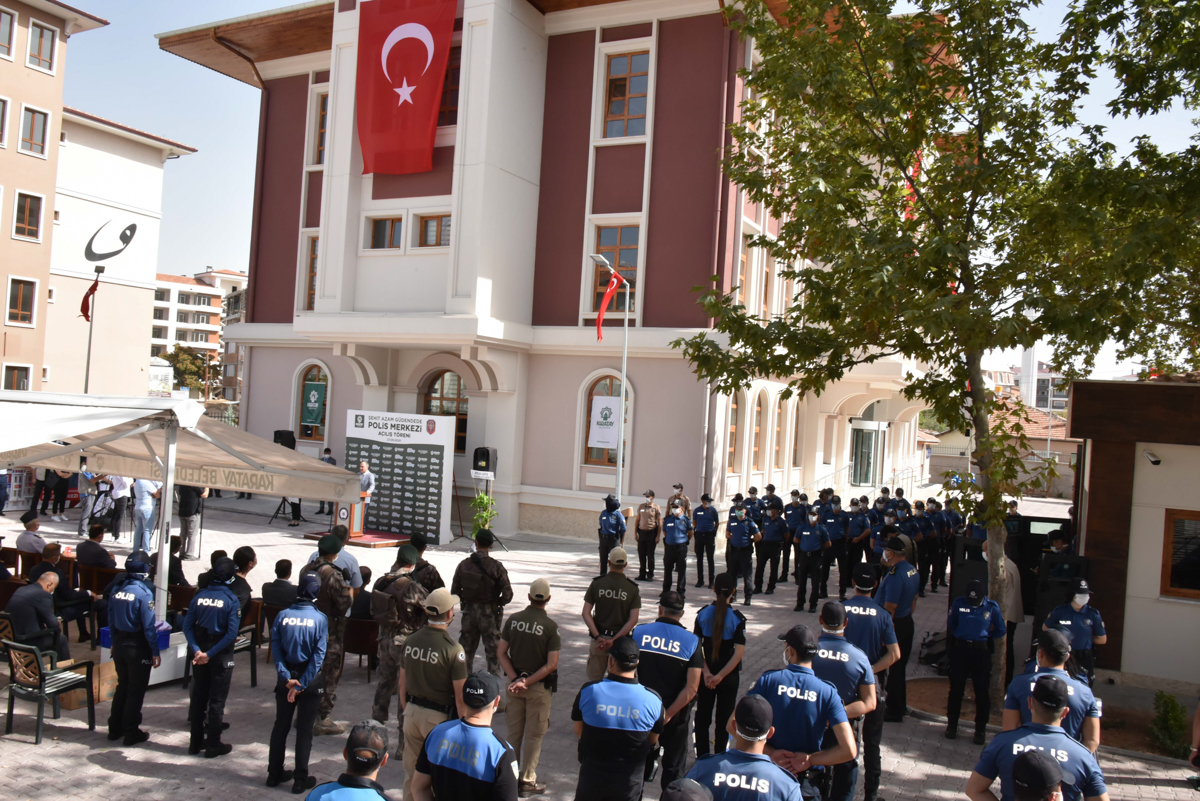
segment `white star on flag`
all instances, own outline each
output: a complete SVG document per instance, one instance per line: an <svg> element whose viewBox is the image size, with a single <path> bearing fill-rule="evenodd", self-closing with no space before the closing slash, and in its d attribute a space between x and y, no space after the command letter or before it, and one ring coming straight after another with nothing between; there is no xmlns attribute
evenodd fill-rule
<svg viewBox="0 0 1200 801"><path fill-rule="evenodd" d="M416 87L414 86L408 86L406 77L402 81L402 86L398 88L393 87L393 90L399 95L400 99L398 105L401 106L406 103L414 104L410 96Z"/></svg>

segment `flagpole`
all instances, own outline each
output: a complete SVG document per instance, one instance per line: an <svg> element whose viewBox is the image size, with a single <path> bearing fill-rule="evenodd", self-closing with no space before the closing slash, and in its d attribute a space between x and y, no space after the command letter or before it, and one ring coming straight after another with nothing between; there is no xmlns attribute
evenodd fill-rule
<svg viewBox="0 0 1200 801"><path fill-rule="evenodd" d="M626 282L626 307L624 317L624 338L622 355L621 378L621 398L622 402L618 424L618 438L616 484L616 498L620 504L623 488L623 469L625 440L624 435L624 426L626 414L627 385L626 381L628 346L628 325L630 313L631 286ZM609 268L616 274L615 268Z"/></svg>
<svg viewBox="0 0 1200 801"><path fill-rule="evenodd" d="M90 364L92 349L92 338L97 300L98 293L92 293L89 320L89 330L85 370L84 394L88 394L89 390L90 376ZM99 277L105 270L104 264L95 266L96 280L98 282Z"/></svg>

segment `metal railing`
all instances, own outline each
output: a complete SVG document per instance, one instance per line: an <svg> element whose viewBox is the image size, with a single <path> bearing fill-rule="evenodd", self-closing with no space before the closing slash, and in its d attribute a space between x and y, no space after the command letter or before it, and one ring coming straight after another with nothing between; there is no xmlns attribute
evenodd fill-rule
<svg viewBox="0 0 1200 801"><path fill-rule="evenodd" d="M239 426L238 406L233 405L225 407L210 407L205 412L205 416L223 423L235 428Z"/></svg>

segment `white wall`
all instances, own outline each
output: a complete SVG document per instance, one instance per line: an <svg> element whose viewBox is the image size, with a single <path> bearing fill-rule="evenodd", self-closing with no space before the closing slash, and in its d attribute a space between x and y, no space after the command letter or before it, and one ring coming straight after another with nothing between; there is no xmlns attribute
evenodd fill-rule
<svg viewBox="0 0 1200 801"><path fill-rule="evenodd" d="M1200 601L1161 597L1160 586L1166 508L1200 510L1200 496L1195 492L1200 479L1200 447L1146 443L1137 443L1136 448L1131 518L1122 663L1122 671L1153 677L1190 682L1196 682L1196 666L1200 661ZM1162 465L1154 466L1141 455L1146 447L1162 459Z"/></svg>

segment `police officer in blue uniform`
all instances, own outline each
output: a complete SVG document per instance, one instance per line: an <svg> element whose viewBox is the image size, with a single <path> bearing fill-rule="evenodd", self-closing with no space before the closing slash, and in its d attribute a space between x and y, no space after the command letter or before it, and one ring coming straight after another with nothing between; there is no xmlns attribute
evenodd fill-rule
<svg viewBox="0 0 1200 801"><path fill-rule="evenodd" d="M716 534L719 523L719 514L712 504L714 499L706 492L701 497L701 505L693 510L694 546L697 563L697 588L706 587L704 566L707 559L708 575L707 587L711 589L716 575L714 562Z"/></svg>
<svg viewBox="0 0 1200 801"><path fill-rule="evenodd" d="M1094 754L1100 744L1102 711L1101 703L1086 684L1070 676L1064 668L1070 656L1070 642L1062 632L1053 629L1043 632L1039 638L1035 671L1016 676L1008 688L1004 704L1003 727L1006 732L1032 721L1027 701L1040 675L1056 675L1068 686L1068 713L1061 724L1068 735L1079 741Z"/></svg>
<svg viewBox="0 0 1200 801"><path fill-rule="evenodd" d="M924 588L928 582L931 571L936 537L934 525L924 502L918 500L913 506L913 511L908 532L916 547L916 554L921 582L918 597L925 597Z"/></svg>
<svg viewBox="0 0 1200 801"><path fill-rule="evenodd" d="M765 569L770 564L766 594L773 594L779 577L780 557L788 533L787 524L781 514L781 509L773 504L766 508L762 528L762 539L756 546L756 566L754 588L755 593L762 593Z"/></svg>
<svg viewBox="0 0 1200 801"><path fill-rule="evenodd" d="M692 731L693 701L697 694L704 662L699 637L680 624L685 605L683 596L679 592L666 591L661 595L657 618L654 622L640 625L633 629L631 637L640 650L638 677L640 683L655 692L666 706L664 717L665 721L657 749L661 751L661 785L664 789L677 778L683 775L686 764L689 736Z"/></svg>
<svg viewBox="0 0 1200 801"><path fill-rule="evenodd" d="M837 690L833 685L817 677L811 667L819 649L816 631L799 624L779 637L786 643L784 654L786 665L783 669L767 671L759 679L750 693L766 698L773 710L774 720L778 725L774 734L768 737L765 752L777 764L800 779L804 799L818 799L825 768L856 759L857 745ZM827 729L832 729L837 745L828 749L822 749Z"/></svg>
<svg viewBox="0 0 1200 801"><path fill-rule="evenodd" d="M373 720L366 720L352 727L343 754L346 761L346 771L335 781L319 785L308 795L305 801L392 801L377 780L379 771L387 764L389 739L387 727Z"/></svg>
<svg viewBox="0 0 1200 801"><path fill-rule="evenodd" d="M515 752L509 744L497 736L491 727L493 717L498 709L503 688L498 677L486 672L479 672L467 678L463 686L463 701L468 710L466 717L447 721L436 726L427 737L419 755L412 784L412 793L416 801L514 801L518 798L517 763Z"/></svg>
<svg viewBox="0 0 1200 801"><path fill-rule="evenodd" d="M203 746L205 758L217 757L231 752L232 746L221 742L223 712L230 685L234 663L232 647L237 636L240 617L240 602L229 586L235 577L236 566L232 559L222 557L210 571L210 583L193 597L184 621L184 633L193 656L189 719L191 723L190 755L198 754Z"/></svg>
<svg viewBox="0 0 1200 801"><path fill-rule="evenodd" d="M575 797L576 801L638 801L642 795L647 758L659 739L665 725L664 702L655 692L637 683L640 650L631 637L620 637L608 649L608 675L603 680L584 684L574 701L571 716L579 743L578 753L581 765Z"/></svg>
<svg viewBox="0 0 1200 801"><path fill-rule="evenodd" d="M730 512L725 535L727 540L726 557L728 571L743 579L744 595L743 605L750 606L752 596L753 544L761 540L762 536L758 526L749 518L746 508L740 503L735 503Z"/></svg>
<svg viewBox="0 0 1200 801"><path fill-rule="evenodd" d="M828 598L828 583L832 565L836 562L839 567L840 600L845 600L845 589L849 583L849 566L846 561L847 553L847 536L850 517L849 513L842 509L840 496L830 494L823 508L820 520L829 537L830 547L824 550L822 555L820 599Z"/></svg>
<svg viewBox="0 0 1200 801"><path fill-rule="evenodd" d="M267 786L274 787L293 780L293 793L299 794L314 787L317 781L307 773L313 730L324 685L321 670L325 658L329 619L313 603L320 590L321 583L318 574L308 573L300 577L296 602L276 615L270 634L271 649L278 676L275 692L277 713L270 739ZM292 729L293 717L296 717L295 771L287 771L283 769L288 732Z"/></svg>
<svg viewBox="0 0 1200 801"><path fill-rule="evenodd" d="M1006 636L1006 626L999 604L986 596L984 582L977 578L968 582L966 595L952 601L947 621L947 634L949 638L949 669L950 685L947 706L947 727L945 733L946 739L956 739L963 696L969 676L973 684L976 708L974 743L982 746L986 739L986 727L990 712L990 682L992 663L993 639Z"/></svg>
<svg viewBox="0 0 1200 801"><path fill-rule="evenodd" d="M907 710L906 679L906 668L911 652L915 629L912 616L919 588L919 576L917 568L906 560L906 544L899 536L892 536L884 548L882 562L886 571L875 598L892 616L901 656L889 671L886 687L886 705L885 722L902 722Z"/></svg>
<svg viewBox="0 0 1200 801"><path fill-rule="evenodd" d="M802 801L801 788L794 776L774 763L764 752L768 738L774 734L772 706L761 695L746 695L739 701L726 727L733 740L734 749L698 759L687 777L708 788L714 801Z"/></svg>
<svg viewBox="0 0 1200 801"><path fill-rule="evenodd" d="M797 550L797 570L799 581L795 611L803 611L806 587L811 583L811 589L808 599L808 612L815 612L818 598L822 561L822 552L830 547L829 534L820 522L820 514L819 507L810 507L807 518L793 535Z"/></svg>
<svg viewBox="0 0 1200 801"><path fill-rule="evenodd" d="M881 487L879 496L876 499L876 504L883 503L886 510L894 510L895 506L895 502L891 495L888 487Z"/></svg>
<svg viewBox="0 0 1200 801"><path fill-rule="evenodd" d="M671 589L672 573L676 573L676 591L683 595L686 591L686 567L688 546L692 536L692 521L685 515L682 500L673 500L670 505L668 513L663 519L662 528L664 543L664 574L663 593Z"/></svg>
<svg viewBox="0 0 1200 801"><path fill-rule="evenodd" d="M1089 687L1094 685L1095 675L1094 646L1106 644L1107 639L1106 632L1100 612L1090 605L1091 592L1087 580L1081 577L1073 580L1072 587L1072 596L1069 602L1055 607L1047 617L1043 625L1043 630L1056 629L1064 632L1070 639L1072 652L1081 667L1087 674Z"/></svg>
<svg viewBox="0 0 1200 801"><path fill-rule="evenodd" d="M131 555L125 563L124 581L115 588L109 598L108 619L112 640L112 656L118 679L108 723L108 740L113 741L123 738L123 745L132 746L147 740L150 735L139 728L142 718L142 708L152 669L161 664L154 612L154 593L147 580L150 570L149 564Z"/></svg>
<svg viewBox="0 0 1200 801"><path fill-rule="evenodd" d="M1001 801L1015 801L1016 796L1013 779L1015 760L1025 751L1037 750L1054 757L1063 773L1062 796L1064 801L1078 801L1082 799L1108 801L1104 777L1095 757L1081 744L1065 733L1060 724L1068 712L1069 696L1067 685L1058 676L1046 675L1038 678L1028 703L1032 718L1032 723L996 735L985 749L968 781L965 794L973 801L995 800L989 788L998 776L1001 781Z"/></svg>
<svg viewBox="0 0 1200 801"><path fill-rule="evenodd" d="M842 602L828 601L822 607L820 616L821 634L818 640L819 649L813 663L813 670L817 677L834 685L842 702L856 741L859 727L865 715L873 711L877 705L875 677L871 662L864 652L844 638L849 616ZM858 762L856 757L847 762L835 765L825 795L826 801L852 801L857 786ZM836 744L833 731L828 730L822 747L831 748Z"/></svg>
<svg viewBox="0 0 1200 801"><path fill-rule="evenodd" d="M867 552L867 562L877 568L877 577L883 574L882 559L883 551L887 541L893 536L899 533L899 529L895 525L896 519L894 510L886 509L879 518L881 522L872 525L871 532L869 539L870 546Z"/></svg>
<svg viewBox="0 0 1200 801"><path fill-rule="evenodd" d="M605 511L600 513L598 530L599 540L600 570L599 578L605 576L608 570L608 556L610 551L620 545L626 532L626 523L623 515L620 511L620 501L611 494L604 497Z"/></svg>
<svg viewBox="0 0 1200 801"><path fill-rule="evenodd" d="M761 499L758 496L758 488L752 486L747 491L748 497L744 499L743 505L747 513L747 517L751 519L757 527L761 530L765 506Z"/></svg>
<svg viewBox="0 0 1200 801"><path fill-rule="evenodd" d="M863 651L872 662L872 670L875 675L877 700L875 708L865 714L862 725L862 735L864 758L864 801L876 801L881 779L881 743L884 724L884 691L889 667L899 659L900 651L891 615L871 597L877 582L874 566L860 563L853 571L855 594L843 604L847 614L846 639Z"/></svg>
<svg viewBox="0 0 1200 801"><path fill-rule="evenodd" d="M785 582L789 577L793 577L799 583L792 570L792 552L794 548L794 537L796 529L801 525L807 514L807 505L801 501L801 493L797 490L792 490L790 494L791 498L790 502L784 506L783 515L787 529L787 533L781 555L781 564L779 578L781 582Z"/></svg>
<svg viewBox="0 0 1200 801"><path fill-rule="evenodd" d="M860 499L854 497L851 501L847 531L847 563L848 567L842 587L842 596L853 584L852 577L857 566L864 561L864 555L869 546L871 525L866 503Z"/></svg>

